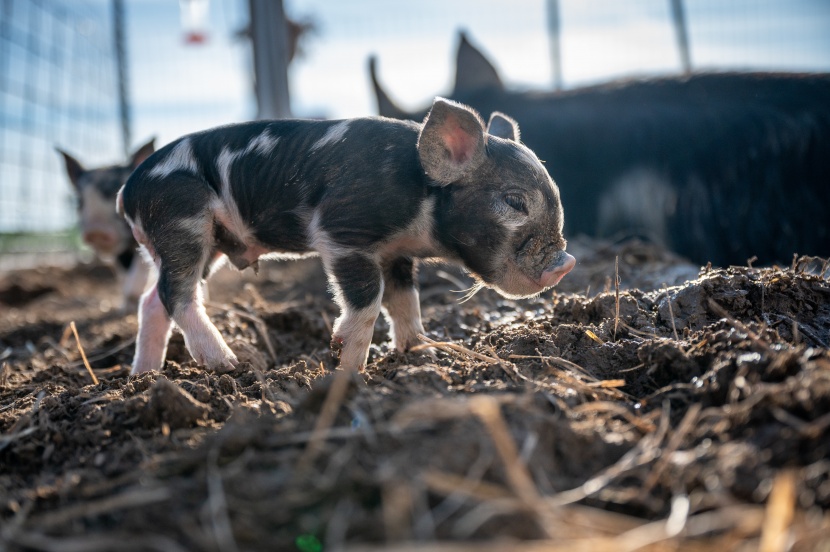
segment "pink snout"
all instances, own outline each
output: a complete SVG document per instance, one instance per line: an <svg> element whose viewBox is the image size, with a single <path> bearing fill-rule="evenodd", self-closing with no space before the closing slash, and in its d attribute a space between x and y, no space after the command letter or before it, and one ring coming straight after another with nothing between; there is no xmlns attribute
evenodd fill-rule
<svg viewBox="0 0 830 552"><path fill-rule="evenodd" d="M100 230L91 230L83 233L82 240L96 250L101 251L110 251L116 246L117 238L113 233Z"/></svg>
<svg viewBox="0 0 830 552"><path fill-rule="evenodd" d="M562 252L559 261L554 265L550 267L542 273L540 282L545 288L555 286L568 273L572 270L575 265L576 261L574 257L568 253Z"/></svg>

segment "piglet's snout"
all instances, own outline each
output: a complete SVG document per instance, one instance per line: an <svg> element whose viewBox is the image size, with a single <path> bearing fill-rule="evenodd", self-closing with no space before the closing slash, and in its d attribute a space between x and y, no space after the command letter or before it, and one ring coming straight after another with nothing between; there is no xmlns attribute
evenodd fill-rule
<svg viewBox="0 0 830 552"><path fill-rule="evenodd" d="M83 233L83 241L85 242L98 251L108 252L115 247L118 238L112 232L108 232L101 230L91 230Z"/></svg>
<svg viewBox="0 0 830 552"><path fill-rule="evenodd" d="M566 274L572 270L576 262L575 258L571 255L561 250L549 267L543 272L540 281L544 287L548 287L556 285Z"/></svg>

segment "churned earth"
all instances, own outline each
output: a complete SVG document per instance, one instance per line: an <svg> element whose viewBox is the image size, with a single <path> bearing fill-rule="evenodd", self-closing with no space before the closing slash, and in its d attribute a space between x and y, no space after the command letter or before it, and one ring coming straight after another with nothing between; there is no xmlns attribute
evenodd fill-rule
<svg viewBox="0 0 830 552"><path fill-rule="evenodd" d="M830 529L830 266L822 259L802 257L782 267L696 267L652 245L635 242L616 244L579 240L569 248L579 263L556 289L531 300L509 301L486 289L460 304L472 280L449 266L423 266L421 273L422 312L427 333L423 350L400 354L390 351L386 322L378 321L368 367L359 376L336 371L327 346L336 312L318 260L266 264L257 276L222 270L210 287L209 313L243 363L230 373L207 372L191 361L180 336L174 335L163 372L129 377L137 317L119 309L119 288L109 267L97 263L0 273L0 550L205 550L373 550L408 551L527 550L828 550ZM70 323L74 323L92 372L87 370Z"/></svg>

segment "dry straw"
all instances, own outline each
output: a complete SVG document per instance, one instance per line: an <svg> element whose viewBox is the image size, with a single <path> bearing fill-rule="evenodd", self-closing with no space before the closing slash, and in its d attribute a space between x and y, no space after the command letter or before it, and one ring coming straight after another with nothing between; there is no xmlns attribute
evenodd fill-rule
<svg viewBox="0 0 830 552"><path fill-rule="evenodd" d="M98 385L99 382L90 365L85 354L83 347L81 343L77 329L74 321L70 321L70 326L75 338L77 346L83 360L85 366L92 380L94 385Z"/></svg>

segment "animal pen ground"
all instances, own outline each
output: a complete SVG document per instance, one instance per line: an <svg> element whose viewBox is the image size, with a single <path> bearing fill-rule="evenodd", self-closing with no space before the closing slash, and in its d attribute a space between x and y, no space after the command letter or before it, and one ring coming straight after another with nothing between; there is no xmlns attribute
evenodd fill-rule
<svg viewBox="0 0 830 552"><path fill-rule="evenodd" d="M0 1L0 551L251 550L436 552L682 550L829 551L830 532L830 260L805 255L774 266L695 265L654 243L592 239L567 232L578 223L596 228L593 218L577 221L565 203L567 249L579 262L556 288L530 300L507 300L487 288L460 302L474 281L454 266L422 264L418 275L425 334L415 351L395 353L385 319L377 320L367 365L358 375L338 370L328 347L337 313L320 261L263 262L258 274L222 269L210 282L207 312L241 362L230 371L207 370L192 360L179 333L174 333L162 371L130 376L138 324L135 312L121 310L124 294L115 269L78 251L74 197L55 145L98 167L155 135L159 147L187 132L253 117L255 109L248 71L247 1L212 0L205 44L182 47L178 7L200 1ZM299 21L316 25L291 66L291 106L298 117L352 117L374 113L367 56L376 54L382 77L406 109L431 101L451 72L442 62L458 29L486 48L506 92L493 109L508 110L503 98L550 97L545 6L561 5L565 88L630 74L657 74L682 82L669 16L673 0L524 2L521 9L482 9L482 0L407 3L288 1ZM828 71L827 5L819 0L687 1L692 68ZM709 112L716 124L736 120L766 138L765 146L813 155L811 185L795 191L797 177L761 147L742 159L715 141L708 145L728 160L719 165L730 177L749 166L779 188L764 202L773 211L794 200L788 220L823 247L798 253L828 256L826 222L809 225L794 197L815 208L827 166L830 126L827 102L813 101L822 117L745 118L750 103L740 96L726 116ZM131 136L118 112L116 58L109 8L125 6L133 122ZM722 221L735 225L739 208L720 209L720 222L696 220L710 244L726 245ZM577 160L592 144L569 137L561 149ZM762 230L786 243L783 225L761 216ZM560 187L579 185L553 172L554 152L545 159ZM466 104L488 96L456 87ZM649 149L623 135L621 142L633 150ZM732 179L738 201L748 180ZM529 124L546 120L530 111ZM757 239L756 226L740 228Z"/></svg>
<svg viewBox="0 0 830 552"><path fill-rule="evenodd" d="M356 378L335 370L327 347L334 311L317 261L267 264L258 277L220 274L211 289L210 314L243 362L232 372L217 373L198 368L175 336L163 371L128 378L137 320L114 309L119 292L107 267L95 264L9 273L0 284L5 315L0 323L3 370L0 380L0 440L2 538L7 550L338 550L757 550L824 550L830 534L830 352L830 288L827 261L801 257L785 268L695 268L652 246L632 242L622 246L582 241L570 248L582 262L558 289L531 301L507 301L486 289L459 306L454 290L469 284L462 274L426 266L421 275L424 320L435 356L389 352L386 326L379 321L368 367ZM73 321L93 373L89 373L70 326Z"/></svg>

